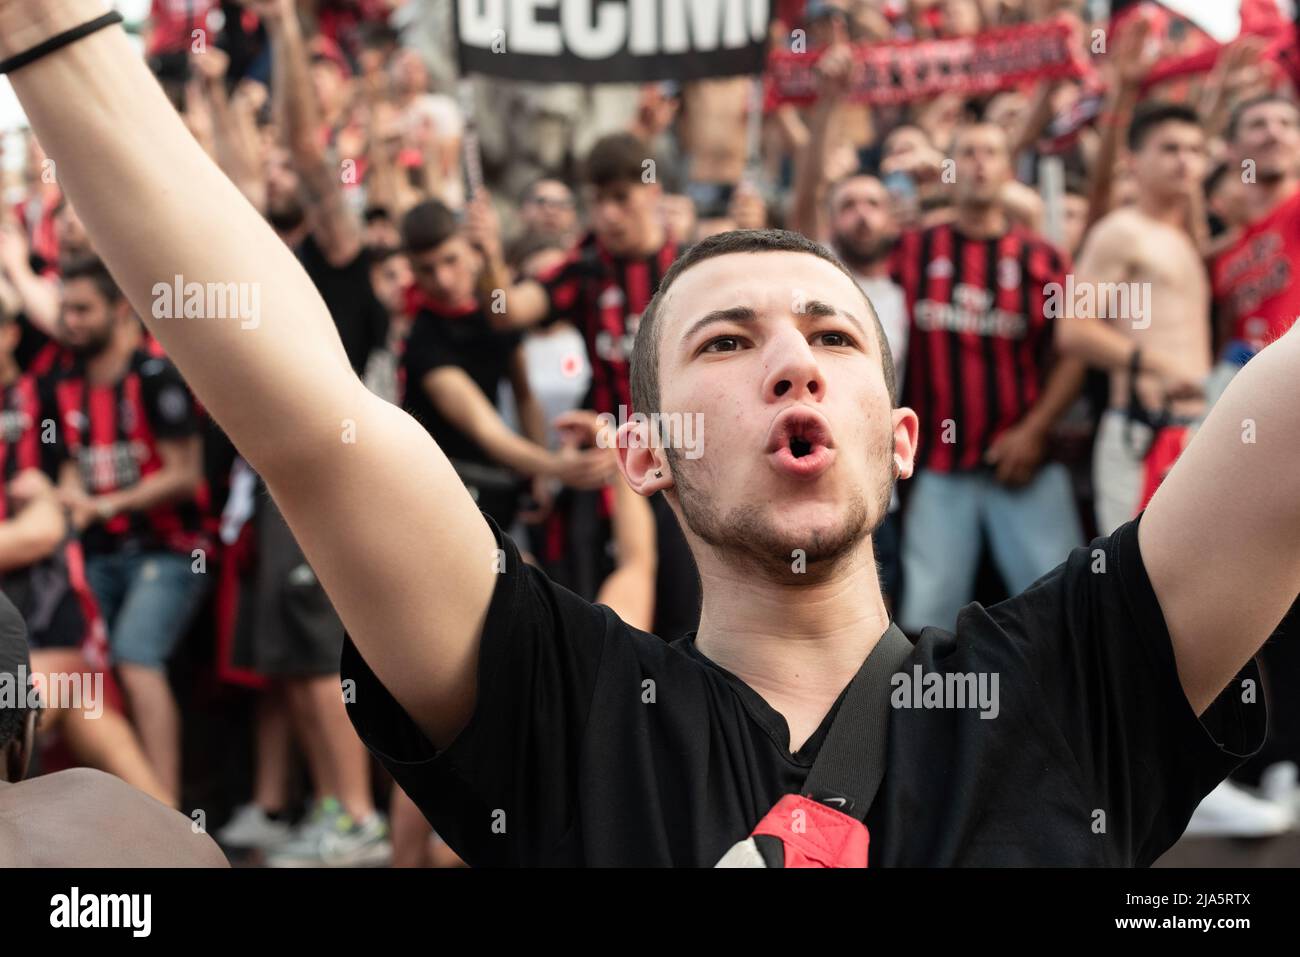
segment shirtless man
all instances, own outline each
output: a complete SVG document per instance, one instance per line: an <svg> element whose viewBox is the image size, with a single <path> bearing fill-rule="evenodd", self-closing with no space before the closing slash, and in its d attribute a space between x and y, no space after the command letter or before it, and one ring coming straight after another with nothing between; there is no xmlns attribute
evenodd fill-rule
<svg viewBox="0 0 1300 957"><path fill-rule="evenodd" d="M1187 441L1190 427L1205 414L1201 385L1211 368L1210 297L1208 275L1188 228L1190 196L1201 187L1206 162L1204 137L1193 110L1178 105L1150 103L1137 111L1128 132L1132 171L1140 190L1137 204L1111 212L1092 229L1077 263L1075 297L1064 301L1058 335L1061 349L1111 372L1111 401L1098 430L1093 464L1098 528L1106 534L1136 516Z"/></svg>
<svg viewBox="0 0 1300 957"><path fill-rule="evenodd" d="M883 516L894 480L912 475L919 417L895 401L888 347L862 291L827 250L793 233L742 230L701 242L667 276L639 325L632 372L637 410L704 417L710 438L698 460L652 440L649 421L620 427L620 471L639 495L662 494L684 526L701 573L704 600L698 632L668 645L567 592L521 562L516 546L477 509L438 444L411 417L367 391L352 370L324 306L298 262L191 138L119 27L97 31L10 73L17 95L116 276L216 419L267 483L349 630L342 676L358 681L351 713L359 731L436 828L469 864L712 865L783 796L801 792L842 693L892 627L879 589L871 534ZM1259 681L1252 659L1300 590L1300 396L1300 332L1271 345L1235 379L1143 516L1093 545L1103 556L1078 548L1029 590L992 608L966 607L954 633L926 628L899 674L999 673L998 721L971 707L893 706L881 790L865 807L873 864L1148 864L1178 838L1195 803L1263 740L1264 707L1244 702L1234 679ZM159 275L201 282L260 282L265 319L255 331L225 320L153 320L148 304ZM14 56L101 16L103 0L0 0L0 56ZM1243 445L1238 423L1254 418L1261 441ZM1089 828L1097 807L1109 808L1104 835Z"/></svg>
<svg viewBox="0 0 1300 957"><path fill-rule="evenodd" d="M226 867L227 861L211 838L193 828L191 820L112 775L89 769L75 769L23 780L35 749L39 709L28 708L26 693L3 696L0 708L0 867ZM0 679L10 685L32 671L22 616L7 597L0 595Z"/></svg>

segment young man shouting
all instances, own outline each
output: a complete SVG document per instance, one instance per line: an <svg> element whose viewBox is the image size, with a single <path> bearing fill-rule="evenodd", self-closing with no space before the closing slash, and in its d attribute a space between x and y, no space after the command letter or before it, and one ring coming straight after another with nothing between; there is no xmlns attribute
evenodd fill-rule
<svg viewBox="0 0 1300 957"><path fill-rule="evenodd" d="M894 479L911 475L918 418L893 402L890 366L874 316L856 284L822 248L787 233L738 232L700 244L669 273L639 326L633 378L639 410L702 414L708 430L703 457L690 459L625 426L620 466L641 495L662 492L681 519L700 567L704 598L698 633L670 645L628 628L610 611L553 588L480 513L436 443L408 416L369 393L352 372L323 304L290 254L193 142L118 28L107 28L14 71L15 90L95 239L142 313L156 275L262 282L265 319L256 331L221 322L155 321L156 334L274 494L350 632L342 676L355 681L353 721L440 833L470 864L713 864L785 794L800 790L842 692L889 625L872 558L871 531L882 517ZM1021 595L991 609L966 606L954 634L927 628L898 676L972 674L997 692L983 708L928 707L908 693L891 712L884 781L868 816L873 864L1148 864L1176 839L1198 799L1262 740L1263 718L1252 658L1300 590L1300 404L1293 387L1300 337L1288 333L1238 375L1140 519L1078 551ZM54 0L40 7L0 1L0 55L27 49L102 14L95 0ZM113 242L143 218L155 227L146 241ZM343 422L353 425L356 442L339 441ZM1243 420L1259 441L1242 442Z"/></svg>

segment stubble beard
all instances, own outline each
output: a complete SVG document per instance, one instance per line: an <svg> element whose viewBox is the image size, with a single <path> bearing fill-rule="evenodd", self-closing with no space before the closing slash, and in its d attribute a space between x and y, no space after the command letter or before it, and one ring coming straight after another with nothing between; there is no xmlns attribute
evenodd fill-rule
<svg viewBox="0 0 1300 957"><path fill-rule="evenodd" d="M841 521L832 527L799 532L779 529L770 516L781 507L741 504L722 514L704 482L698 480L700 470L707 467L700 460L686 461L670 448L665 449L673 474L674 484L683 520L691 531L714 550L723 564L778 584L816 584L834 578L839 569L851 561L861 540L873 534L886 517L897 477L892 434L877 453L877 464L887 477L877 488L873 522L866 491L858 488L844 506ZM710 477L707 487L713 489L721 483Z"/></svg>

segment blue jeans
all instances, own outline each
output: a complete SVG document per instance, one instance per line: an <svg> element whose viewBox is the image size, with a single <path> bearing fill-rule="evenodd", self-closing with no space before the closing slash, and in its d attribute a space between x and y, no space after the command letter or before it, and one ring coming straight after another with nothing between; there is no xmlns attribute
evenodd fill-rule
<svg viewBox="0 0 1300 957"><path fill-rule="evenodd" d="M1014 489L1003 486L989 473L942 473L923 470L916 476L903 525L903 593L898 622L904 630L914 633L928 625L953 630L959 609L971 600L981 552L981 530L987 535L996 565L1011 594L1016 595L1065 560L1070 550L1083 544L1083 533L1074 502L1068 471L1060 462L1045 465L1028 485Z"/></svg>
<svg viewBox="0 0 1300 957"><path fill-rule="evenodd" d="M190 556L180 553L154 551L150 552L127 552L90 556L86 560L87 579L96 597L108 629L110 649L114 662L162 669L181 639L206 590L208 575L192 571Z"/></svg>

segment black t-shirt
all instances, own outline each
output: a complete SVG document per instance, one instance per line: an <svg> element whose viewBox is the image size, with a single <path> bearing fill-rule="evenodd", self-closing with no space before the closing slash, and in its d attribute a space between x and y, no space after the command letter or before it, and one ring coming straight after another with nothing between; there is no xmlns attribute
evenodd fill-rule
<svg viewBox="0 0 1300 957"><path fill-rule="evenodd" d="M483 308L451 309L426 301L417 312L404 347L402 361L403 407L425 426L449 459L488 465L494 463L476 442L450 423L435 407L423 385L424 378L434 369L450 366L462 369L495 408L501 382L509 376L511 359L521 339L521 333L493 331Z"/></svg>
<svg viewBox="0 0 1300 957"><path fill-rule="evenodd" d="M1138 550L1137 519L1069 557L1019 596L989 608L974 603L961 610L955 632L925 629L900 673L997 675L996 718L988 708L892 708L884 780L868 817L871 866L1032 865L1147 866L1179 837L1198 801L1264 740L1265 709L1253 660L1198 721L1181 690L1167 627ZM484 623L475 714L457 740L440 755L365 665L350 639L344 646L342 676L357 683L349 713L359 733L451 846L471 865L712 865L786 794L799 792L840 702L797 754L789 755L787 722L751 689L700 654L689 636L669 645L625 625L608 608L586 604L522 562L512 543L493 528L509 558Z"/></svg>
<svg viewBox="0 0 1300 957"><path fill-rule="evenodd" d="M297 252L300 261L326 304L338 331L350 363L358 375L362 375L371 352L385 346L387 335L387 312L374 294L369 272L369 255L364 249L349 263L339 268L331 265L310 234L299 246Z"/></svg>

